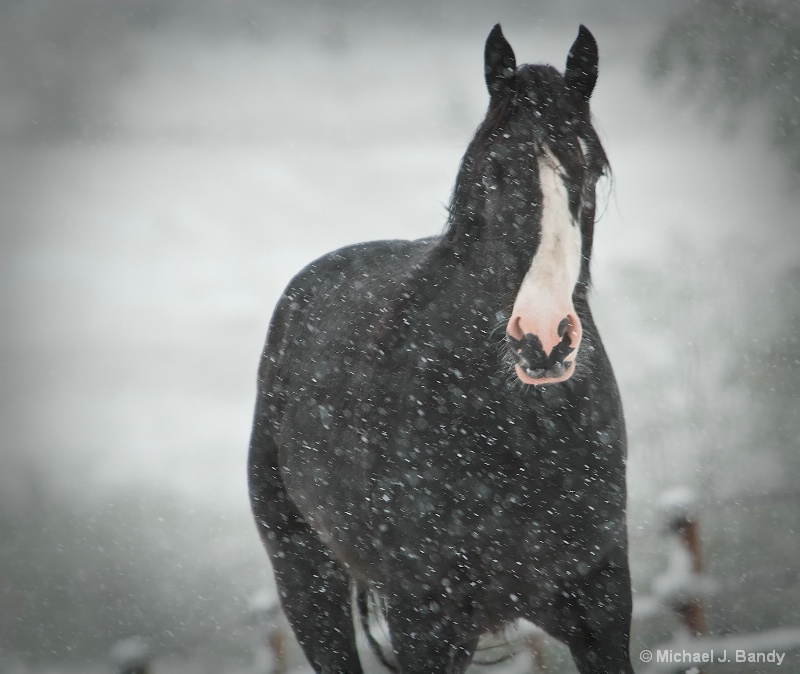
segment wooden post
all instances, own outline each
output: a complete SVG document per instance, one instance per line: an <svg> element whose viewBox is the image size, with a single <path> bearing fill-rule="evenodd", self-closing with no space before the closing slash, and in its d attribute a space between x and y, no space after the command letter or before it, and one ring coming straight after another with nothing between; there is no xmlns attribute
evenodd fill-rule
<svg viewBox="0 0 800 674"><path fill-rule="evenodd" d="M285 674L288 670L288 664L286 635L280 624L275 624L267 634L267 644L273 658L273 665L272 674Z"/></svg>
<svg viewBox="0 0 800 674"><path fill-rule="evenodd" d="M254 660L254 668L261 674L285 674L289 669L289 639L285 623L280 605L273 591L263 589L253 594L248 603L248 612L249 620L256 628L258 632Z"/></svg>
<svg viewBox="0 0 800 674"><path fill-rule="evenodd" d="M701 638L707 636L707 626L705 606L702 594L704 588L702 542L695 498L691 491L684 489L676 489L662 496L661 502L662 530L670 539L670 555L667 570L654 581L654 592L661 604L670 608L677 616L683 629L693 638ZM704 673L694 668L699 674Z"/></svg>
<svg viewBox="0 0 800 674"><path fill-rule="evenodd" d="M140 637L129 637L116 642L109 653L116 674L149 674L152 657L151 650L148 643Z"/></svg>
<svg viewBox="0 0 800 674"><path fill-rule="evenodd" d="M678 532L692 560L692 571L699 576L704 570L701 538L699 524L695 513L694 517L684 519L679 523ZM701 597L695 597L679 608L679 613L688 631L696 638L707 636L707 625L705 605Z"/></svg>
<svg viewBox="0 0 800 674"><path fill-rule="evenodd" d="M532 670L533 674L540 674L545 671L545 660L543 648L543 636L539 632L527 635L525 639L526 648L531 655L533 669Z"/></svg>

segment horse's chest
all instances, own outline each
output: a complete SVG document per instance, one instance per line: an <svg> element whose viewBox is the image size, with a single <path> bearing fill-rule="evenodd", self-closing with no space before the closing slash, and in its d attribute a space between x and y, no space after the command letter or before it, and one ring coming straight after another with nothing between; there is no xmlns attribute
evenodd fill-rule
<svg viewBox="0 0 800 674"><path fill-rule="evenodd" d="M593 552L604 549L592 506L569 472L554 465L541 465L539 472L518 465L511 468L477 462L440 461L441 465L386 478L375 491L374 522L382 564L378 582L390 584L412 579L435 590L441 586L460 593L485 614L489 623L496 618L510 619L515 609L513 597L529 606L552 595L560 579L573 576L594 565Z"/></svg>
<svg viewBox="0 0 800 674"><path fill-rule="evenodd" d="M518 403L493 400L489 389L452 382L435 390L421 380L400 396L387 389L363 398L354 395L337 406L310 405L303 413L303 432L296 435L284 460L286 485L301 511L336 554L357 574L379 584L393 575L439 578L457 568L468 568L504 591L519 578L530 580L539 573L550 574L535 584L543 588L562 571L559 565L577 558L569 549L602 548L602 541L591 540L599 517L619 518L619 512L603 513L599 503L608 485L598 481L598 468L608 474L621 472L621 446L615 442L611 464L597 464L598 443L592 440L603 430L565 404L533 413Z"/></svg>

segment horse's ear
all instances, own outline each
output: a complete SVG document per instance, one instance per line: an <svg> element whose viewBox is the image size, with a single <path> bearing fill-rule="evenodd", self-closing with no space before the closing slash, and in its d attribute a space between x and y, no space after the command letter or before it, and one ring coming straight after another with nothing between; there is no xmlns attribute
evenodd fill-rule
<svg viewBox="0 0 800 674"><path fill-rule="evenodd" d="M516 60L513 50L503 34L499 22L493 28L489 34L485 47L485 79L491 97L493 98L511 89L516 67Z"/></svg>
<svg viewBox="0 0 800 674"><path fill-rule="evenodd" d="M598 49L596 41L593 35L585 26L581 25L576 39L571 48L567 58L564 78L568 87L577 92L584 101L588 102L595 86L598 75Z"/></svg>

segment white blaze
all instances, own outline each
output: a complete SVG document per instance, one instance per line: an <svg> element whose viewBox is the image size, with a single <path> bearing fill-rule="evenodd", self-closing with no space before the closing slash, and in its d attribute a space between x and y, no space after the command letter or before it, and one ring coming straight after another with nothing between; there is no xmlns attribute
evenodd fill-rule
<svg viewBox="0 0 800 674"><path fill-rule="evenodd" d="M514 308L514 314L532 311L539 314L550 309L563 312L558 318L566 316L572 308L572 295L580 274L582 250L582 239L579 224L573 221L569 207L569 196L562 177L562 171L554 155L547 149L538 160L542 200L541 239L529 269L519 289Z"/></svg>

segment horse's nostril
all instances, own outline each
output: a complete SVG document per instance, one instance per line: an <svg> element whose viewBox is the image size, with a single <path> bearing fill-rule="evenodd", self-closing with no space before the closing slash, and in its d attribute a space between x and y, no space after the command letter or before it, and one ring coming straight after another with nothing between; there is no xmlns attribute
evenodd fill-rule
<svg viewBox="0 0 800 674"><path fill-rule="evenodd" d="M561 341L548 352L543 348L542 342L537 334L527 333L520 339L514 338L511 334L507 334L508 347L514 355L518 365L524 369L528 375L535 378L548 377L559 377L571 367L573 361L567 359L573 350L573 340L574 334L572 329L575 324L568 315L559 323L558 330Z"/></svg>
<svg viewBox="0 0 800 674"><path fill-rule="evenodd" d="M520 341L525 337L525 333L521 326L521 317L517 316L511 319L507 327L507 335L516 342Z"/></svg>
<svg viewBox="0 0 800 674"><path fill-rule="evenodd" d="M536 368L545 367L547 362L547 356L542 346L540 339L534 334L528 333L520 340L516 340L512 339L510 342L511 348L517 355L520 360L524 360L529 368Z"/></svg>

